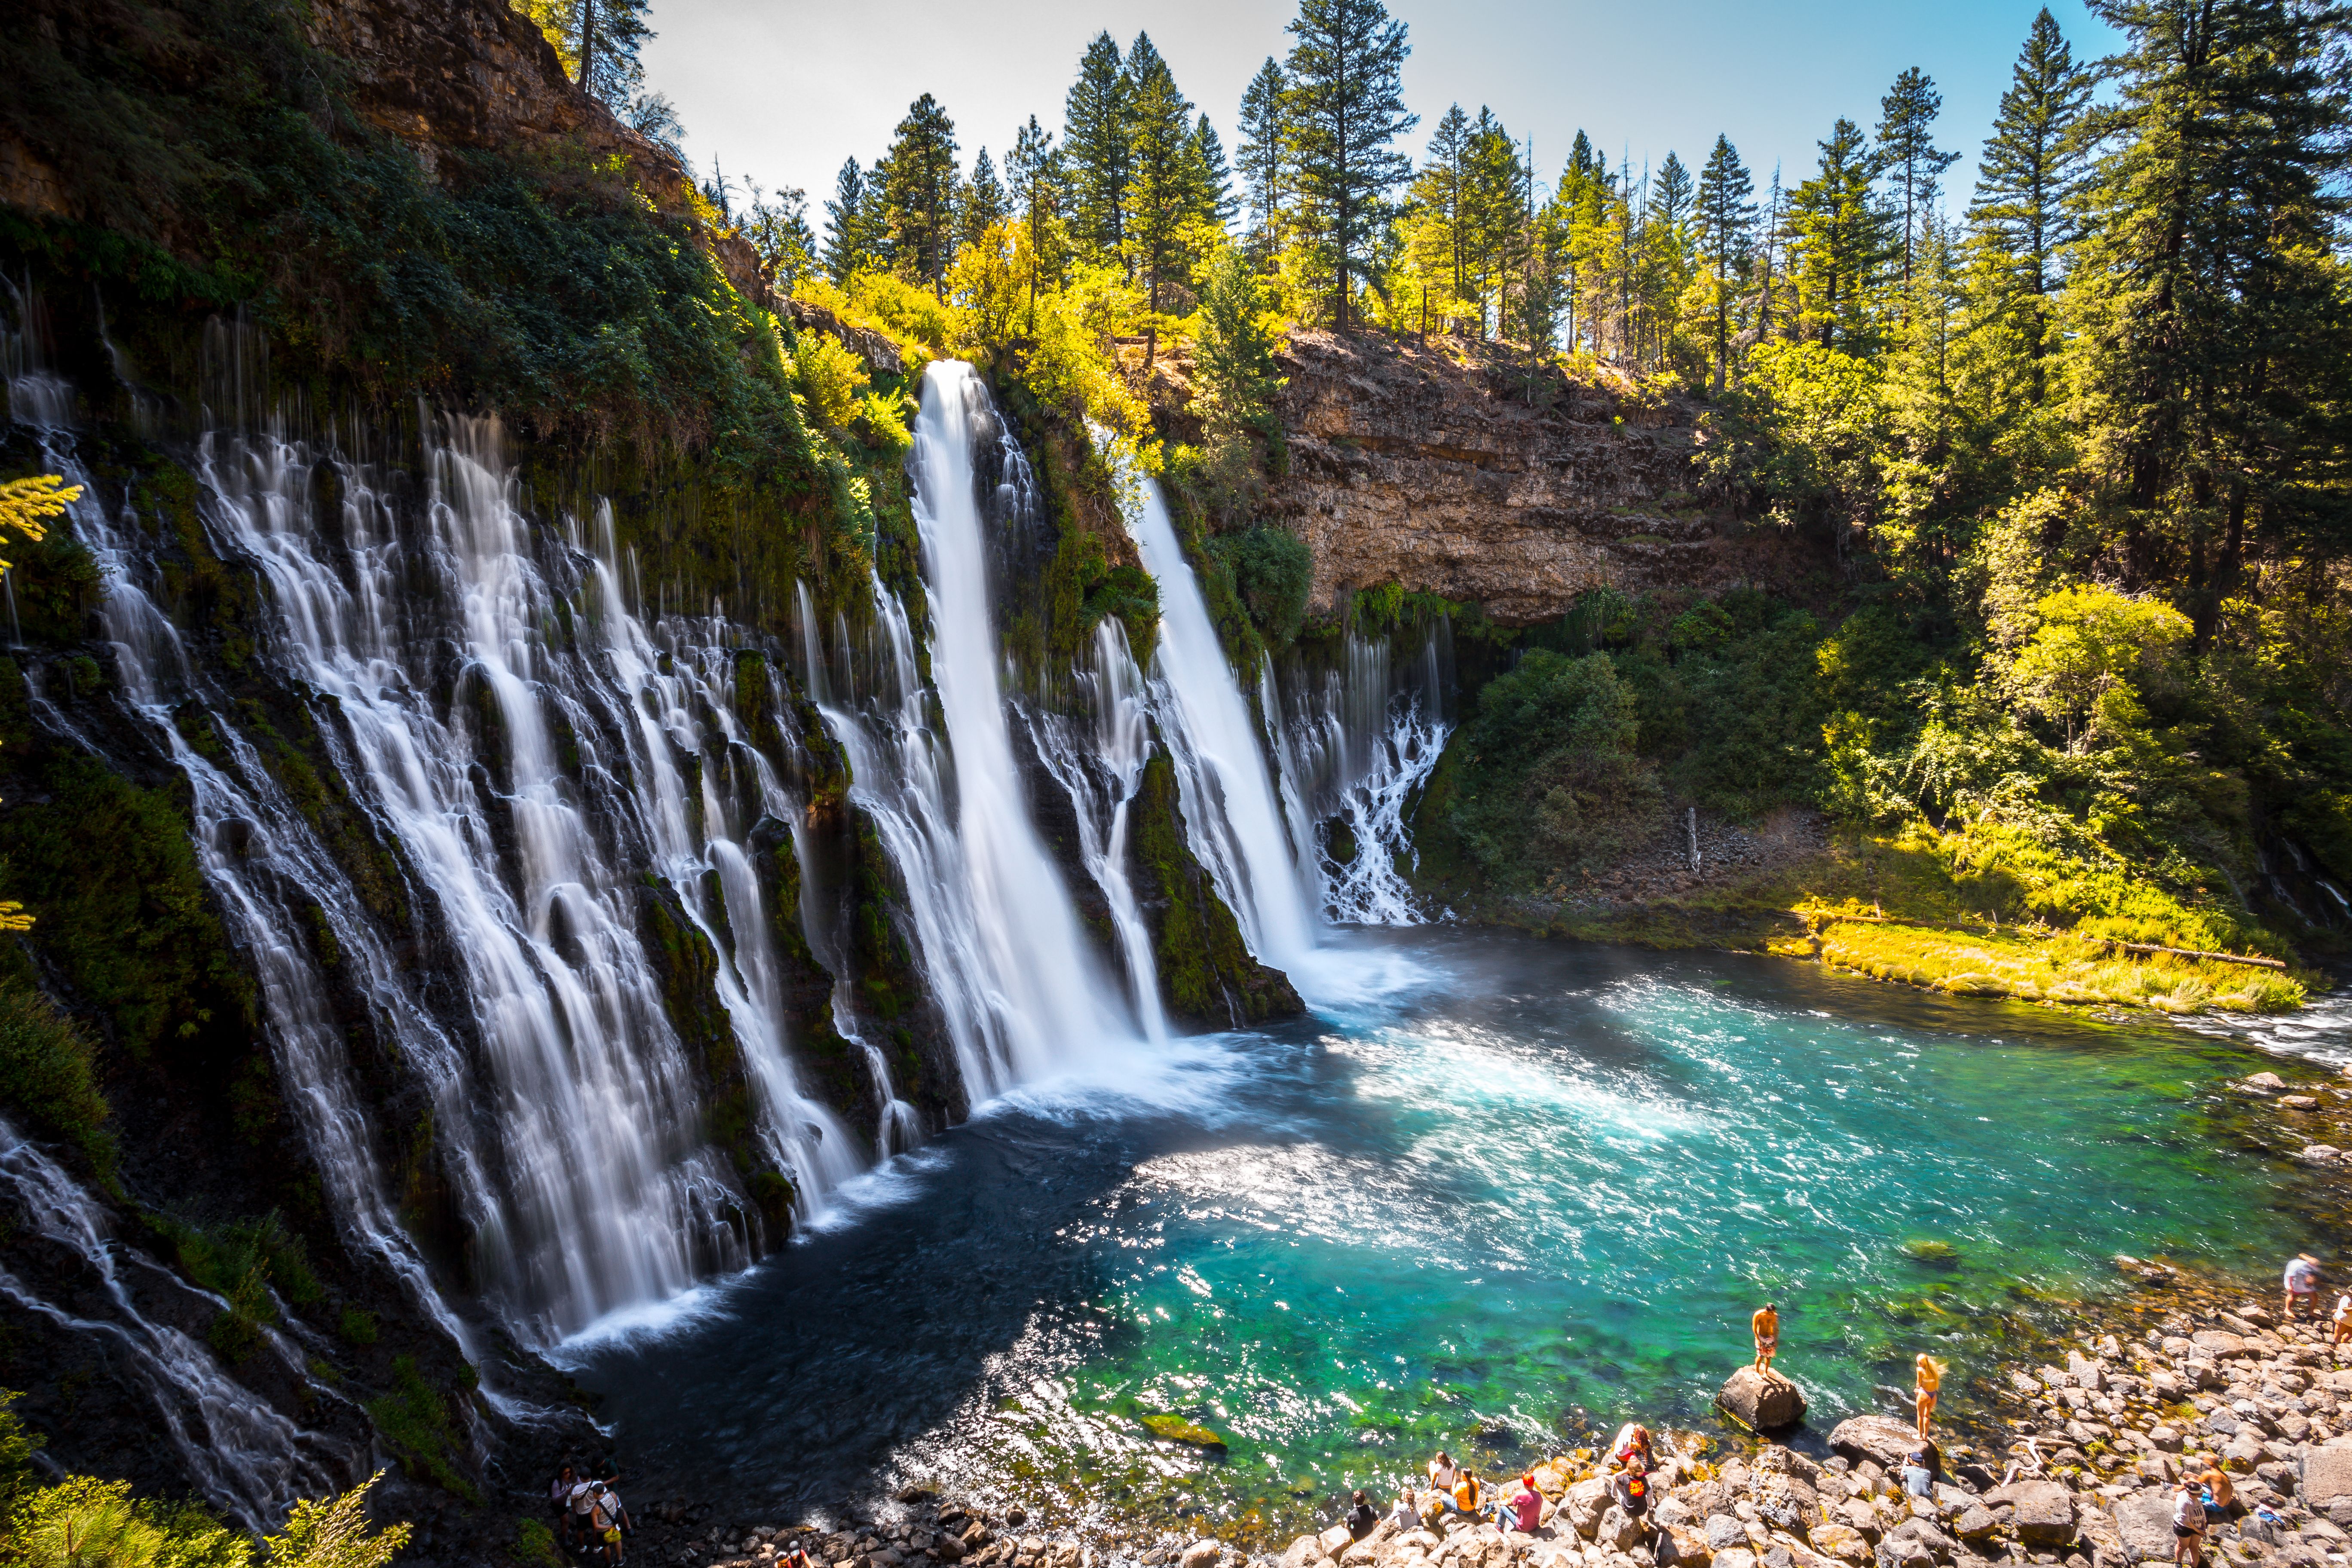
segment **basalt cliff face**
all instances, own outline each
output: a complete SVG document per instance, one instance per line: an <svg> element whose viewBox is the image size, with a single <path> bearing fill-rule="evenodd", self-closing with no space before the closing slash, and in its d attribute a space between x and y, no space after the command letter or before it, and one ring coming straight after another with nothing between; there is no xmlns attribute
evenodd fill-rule
<svg viewBox="0 0 2352 1568"><path fill-rule="evenodd" d="M1262 511L1300 534L1316 555L1309 614L1340 619L1353 592L1389 584L1476 605L1505 626L1554 620L1593 587L1689 595L1762 579L1783 580L1805 569L1802 552L1746 530L1701 500L1692 461L1700 446L1696 406L1678 399L1639 396L1614 380L1573 380L1554 370L1536 378L1531 402L1526 379L1495 346L1443 340L1424 347L1370 335L1344 338L1311 331L1294 335L1278 359L1286 384L1278 405L1289 445L1289 472L1273 483Z"/></svg>

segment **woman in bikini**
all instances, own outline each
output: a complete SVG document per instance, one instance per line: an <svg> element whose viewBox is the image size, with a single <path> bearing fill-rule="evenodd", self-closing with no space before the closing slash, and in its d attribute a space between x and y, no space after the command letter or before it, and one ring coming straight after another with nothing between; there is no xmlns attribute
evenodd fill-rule
<svg viewBox="0 0 2352 1568"><path fill-rule="evenodd" d="M1924 1442L1928 1439L1931 1418L1937 1400L1943 1366L1928 1354L1921 1353L1916 1357L1916 1373L1915 1402L1918 1436Z"/></svg>

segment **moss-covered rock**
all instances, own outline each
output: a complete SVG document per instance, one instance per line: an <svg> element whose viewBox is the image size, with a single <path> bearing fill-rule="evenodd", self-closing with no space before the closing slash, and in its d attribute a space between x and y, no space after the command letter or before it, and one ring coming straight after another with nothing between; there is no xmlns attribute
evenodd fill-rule
<svg viewBox="0 0 2352 1568"><path fill-rule="evenodd" d="M1189 847L1172 762L1164 747L1155 750L1130 807L1130 877L1152 943L1166 1005L1171 1016L1193 1026L1224 1028L1302 1013L1306 1007L1285 974L1258 962L1249 952L1237 921Z"/></svg>

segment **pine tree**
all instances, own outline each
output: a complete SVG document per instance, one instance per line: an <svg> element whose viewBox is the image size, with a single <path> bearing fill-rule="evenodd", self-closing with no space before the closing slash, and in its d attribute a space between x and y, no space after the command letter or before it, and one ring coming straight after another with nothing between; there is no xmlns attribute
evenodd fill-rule
<svg viewBox="0 0 2352 1568"><path fill-rule="evenodd" d="M816 241L807 218L806 193L796 187L782 187L771 196L756 184L749 184L746 214L740 228L760 258L761 276L771 286L788 295L795 284L816 269Z"/></svg>
<svg viewBox="0 0 2352 1568"><path fill-rule="evenodd" d="M853 272L877 268L887 262L878 175L863 171L855 158L847 159L837 174L835 196L824 205L827 216L827 235L821 258L824 268L836 284L845 286Z"/></svg>
<svg viewBox="0 0 2352 1568"><path fill-rule="evenodd" d="M2094 72L2078 67L2050 11L2039 12L1999 105L1993 132L1985 144L1969 216L1979 245L1992 247L2007 263L2011 291L2020 297L2033 368L2033 400L2042 403L2048 395L2045 359L2051 349L2050 297L2058 288L2060 258L2072 234L2067 210L2083 166L2082 131L2095 80Z"/></svg>
<svg viewBox="0 0 2352 1568"><path fill-rule="evenodd" d="M1747 274L1752 252L1757 213L1752 179L1727 136L1720 134L1698 179L1696 207L1699 255L1712 280L1714 355L1713 385L1718 393L1725 384L1727 371L1734 284Z"/></svg>
<svg viewBox="0 0 2352 1568"><path fill-rule="evenodd" d="M1077 243L1108 258L1118 256L1124 238L1123 205L1129 176L1129 118L1126 100L1129 77L1116 42L1104 31L1088 45L1080 62L1079 74L1066 100L1063 149L1074 196L1072 222Z"/></svg>
<svg viewBox="0 0 2352 1568"><path fill-rule="evenodd" d="M1882 211L1872 200L1876 163L1858 125L1841 117L1829 138L1820 142L1819 172L1792 193L1789 205L1791 263L1798 292L1799 331L1813 331L1823 344L1864 353L1874 344L1875 311L1882 269L1895 252L1890 230L1896 215Z"/></svg>
<svg viewBox="0 0 2352 1568"><path fill-rule="evenodd" d="M580 86L617 112L627 110L644 83L640 55L645 43L656 36L644 19L649 0L578 0L577 47Z"/></svg>
<svg viewBox="0 0 2352 1568"><path fill-rule="evenodd" d="M1523 169L1515 142L1490 109L1484 106L1465 134L1455 227L1465 263L1465 299L1478 304L1481 334L1506 332L1505 293L1517 260L1517 244L1524 227Z"/></svg>
<svg viewBox="0 0 2352 1568"><path fill-rule="evenodd" d="M1286 122L1284 106L1286 85L1280 65L1269 56L1252 80L1241 103L1239 121L1242 140L1235 160L1247 214L1249 246L1258 264L1264 268L1281 248L1284 209L1289 197Z"/></svg>
<svg viewBox="0 0 2352 1568"><path fill-rule="evenodd" d="M1409 48L1404 24L1390 18L1381 0L1304 0L1288 30L1296 40L1287 63L1285 110L1303 203L1301 220L1318 268L1331 279L1333 322L1341 332L1349 329L1350 284L1368 271L1363 252L1375 232L1385 226L1389 194L1410 174L1410 163L1389 145L1418 122L1402 106L1401 71Z"/></svg>
<svg viewBox="0 0 2352 1568"><path fill-rule="evenodd" d="M987 150L983 146L977 155L971 175L963 189L960 229L961 244L975 244L990 226L1003 220L1007 214L1006 196Z"/></svg>
<svg viewBox="0 0 2352 1568"><path fill-rule="evenodd" d="M2334 247L2347 169L2345 99L2328 79L2328 51L2340 38L2341 11L2274 0L2116 0L2103 12L2127 37L2112 64L2121 100L2102 120L2105 143L2082 195L2075 267L2065 289L2075 407L2103 501L2122 527L2121 572L2128 586L2175 576L2188 584L2200 647L2210 637L2222 597L2233 590L2248 544L2263 537L2352 537L2341 479L2348 451L2343 408L2352 350L2346 268Z"/></svg>
<svg viewBox="0 0 2352 1568"><path fill-rule="evenodd" d="M1019 132L1006 166L1011 210L1025 226L1031 258L1029 289L1032 325L1041 274L1059 279L1059 246L1054 242L1065 185L1063 160L1051 133L1044 131L1034 114Z"/></svg>
<svg viewBox="0 0 2352 1568"><path fill-rule="evenodd" d="M1139 35L1128 59L1126 139L1129 161L1129 179L1123 201L1129 275L1144 281L1150 311L1160 310L1162 284L1169 280L1179 231L1197 211L1203 177L1195 162L1191 117L1193 105L1181 95L1165 61L1146 35Z"/></svg>
<svg viewBox="0 0 2352 1568"><path fill-rule="evenodd" d="M892 145L880 166L880 184L893 263L911 280L927 281L943 296L945 272L954 252L959 179L953 124L933 97L927 92L913 103L897 129Z"/></svg>
<svg viewBox="0 0 2352 1568"><path fill-rule="evenodd" d="M1428 161L1413 186L1413 195L1431 216L1443 240L1449 268L1451 298L1466 300L1466 263L1463 221L1463 195L1470 156L1469 120L1458 102L1452 105L1437 123L1427 148Z"/></svg>
<svg viewBox="0 0 2352 1568"><path fill-rule="evenodd" d="M1932 142L1933 125L1943 101L1931 79L1916 66L1902 72L1882 102L1882 116L1877 136L1877 158L1890 180L1903 226L1900 239L1901 285L1906 291L1912 283L1916 236L1922 217L1935 207L1941 174L1959 155L1937 150Z"/></svg>
<svg viewBox="0 0 2352 1568"><path fill-rule="evenodd" d="M1238 204L1233 193L1233 174L1222 142L1208 115L1203 111L1198 118L1192 135L1192 156L1202 182L1196 200L1197 214L1222 229L1229 229L1238 213Z"/></svg>

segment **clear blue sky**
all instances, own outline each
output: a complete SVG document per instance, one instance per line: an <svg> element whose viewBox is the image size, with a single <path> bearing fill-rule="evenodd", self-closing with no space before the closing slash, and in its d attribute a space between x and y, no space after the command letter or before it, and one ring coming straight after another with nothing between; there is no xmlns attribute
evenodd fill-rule
<svg viewBox="0 0 2352 1568"><path fill-rule="evenodd" d="M1796 179L1839 114L1874 128L1880 98L1898 72L1916 64L1932 75L1946 99L1938 142L1964 155L1948 177L1948 205L1964 207L1979 148L2040 0L1844 0L1770 5L1716 0L1389 0L1411 31L1405 96L1424 123L1406 140L1417 159L1430 125L1450 102L1490 106L1516 136L1533 136L1538 173L1549 184L1580 127L1612 160L1629 152L1636 170L1675 150L1696 170L1719 132L1730 135L1762 187L1777 161ZM1190 0L1181 5L1108 0L1080 5L1039 0L908 0L780 4L772 0L656 0L646 61L649 84L676 101L688 132L688 151L705 174L715 153L730 175L806 189L814 225L843 159L877 157L909 100L929 90L955 120L965 165L983 144L998 161L1030 112L1058 132L1063 99L1087 40L1107 27L1124 47L1139 30L1149 31L1187 95L1210 114L1231 152L1239 95L1267 54L1286 55L1292 0ZM2075 0L2053 0L2052 8L2080 59L2106 54L2116 39Z"/></svg>

